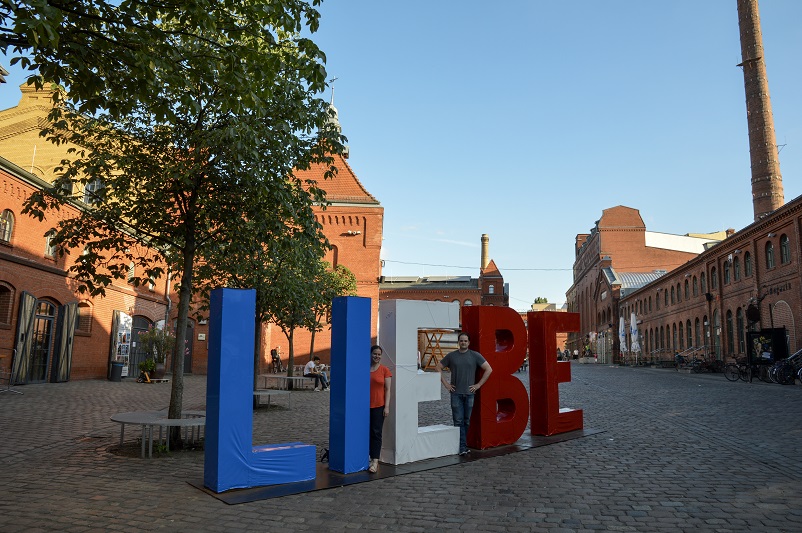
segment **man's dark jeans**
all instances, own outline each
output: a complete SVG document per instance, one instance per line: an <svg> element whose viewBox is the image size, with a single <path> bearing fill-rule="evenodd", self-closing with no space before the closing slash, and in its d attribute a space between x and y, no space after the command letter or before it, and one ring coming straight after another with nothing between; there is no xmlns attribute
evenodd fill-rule
<svg viewBox="0 0 802 533"><path fill-rule="evenodd" d="M462 453L468 451L467 440L467 434L474 402L475 394L463 394L451 392L451 404L454 427L455 426L460 428L460 433L459 452Z"/></svg>

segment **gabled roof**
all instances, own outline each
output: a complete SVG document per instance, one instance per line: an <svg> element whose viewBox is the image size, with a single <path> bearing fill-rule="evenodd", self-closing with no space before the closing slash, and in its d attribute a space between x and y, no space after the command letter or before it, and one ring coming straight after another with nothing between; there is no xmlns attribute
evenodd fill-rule
<svg viewBox="0 0 802 533"><path fill-rule="evenodd" d="M500 272L493 259L491 259L488 264L485 268L481 270L482 277L496 277L500 278L503 276Z"/></svg>
<svg viewBox="0 0 802 533"><path fill-rule="evenodd" d="M296 170L294 175L303 180L315 180L320 188L326 191L326 199L333 204L342 203L374 204L379 206L379 201L363 186L343 156L339 155L333 155L333 166L338 169L336 175L329 179L325 179L325 174L328 169L328 165L320 164L313 164L308 170Z"/></svg>

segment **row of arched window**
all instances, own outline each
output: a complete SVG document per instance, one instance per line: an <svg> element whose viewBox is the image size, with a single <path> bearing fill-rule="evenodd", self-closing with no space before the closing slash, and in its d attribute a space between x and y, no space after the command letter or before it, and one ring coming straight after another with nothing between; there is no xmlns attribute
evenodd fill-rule
<svg viewBox="0 0 802 533"><path fill-rule="evenodd" d="M5 281L0 281L0 325L5 326L10 326L13 318L12 314L16 292L16 288L11 284ZM88 301L78 302L77 309L76 333L90 334L92 323L92 304ZM59 303L53 300L46 298L41 300L53 306L53 314Z"/></svg>
<svg viewBox="0 0 802 533"><path fill-rule="evenodd" d="M665 307L695 298L710 292L718 290L719 286L718 269L714 266L710 270L710 286L708 291L706 272L701 272L699 276L687 274L684 283L677 283L668 287L659 287L657 297L645 296L634 303L624 308L624 316L629 316L632 311L641 316L661 308L661 303ZM743 269L739 255L741 251L737 250L724 261L722 268L722 283L726 285L753 276L754 268L752 254L748 251L743 254ZM784 233L779 240L781 265L791 264L792 255L790 245L790 239ZM769 270L775 268L775 251L773 241L767 241L764 248L765 269Z"/></svg>
<svg viewBox="0 0 802 533"><path fill-rule="evenodd" d="M689 319L662 326L650 328L643 332L643 340L642 344L646 353L661 352L681 352L692 349L701 349L707 346L708 350L720 358L722 354L721 335L723 333L726 343L726 354L732 355L745 353L745 340L748 327L745 320L744 310L739 306L735 311L727 310L725 317L725 324L722 332L718 311L714 311L712 328L709 327L707 315L693 320Z"/></svg>
<svg viewBox="0 0 802 533"><path fill-rule="evenodd" d="M5 209L0 215L0 243L11 245L14 237L15 219L14 213L9 209ZM56 254L56 248L51 242L52 235L49 231L45 236L44 256L50 258L55 258Z"/></svg>

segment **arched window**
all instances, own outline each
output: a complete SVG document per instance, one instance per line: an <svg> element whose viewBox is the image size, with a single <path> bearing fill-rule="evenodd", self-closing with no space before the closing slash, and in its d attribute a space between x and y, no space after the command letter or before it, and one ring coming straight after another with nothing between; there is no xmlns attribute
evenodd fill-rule
<svg viewBox="0 0 802 533"><path fill-rule="evenodd" d="M715 267L712 267L710 273L710 284L711 290L717 290L718 286L717 281L717 271Z"/></svg>
<svg viewBox="0 0 802 533"><path fill-rule="evenodd" d="M689 348L692 346L692 331L691 322L689 318L686 323L686 328L687 340Z"/></svg>
<svg viewBox="0 0 802 533"><path fill-rule="evenodd" d="M677 301L678 303L682 301L681 292L681 284L679 283L677 283L676 288L676 293Z"/></svg>
<svg viewBox="0 0 802 533"><path fill-rule="evenodd" d="M690 296L689 289L689 281L686 279L684 283L684 296L685 300L688 300Z"/></svg>
<svg viewBox="0 0 802 533"><path fill-rule="evenodd" d="M664 303L666 307L669 305L668 300L669 295L668 292L670 292L666 290L664 296ZM672 290L673 292L673 289Z"/></svg>
<svg viewBox="0 0 802 533"><path fill-rule="evenodd" d="M684 350L684 337L682 324L680 321L678 330L679 336L679 350L682 351Z"/></svg>
<svg viewBox="0 0 802 533"><path fill-rule="evenodd" d="M737 339L738 337L738 352L743 354L745 350L744 331L744 317L742 308L738 307L736 311Z"/></svg>
<svg viewBox="0 0 802 533"><path fill-rule="evenodd" d="M693 295L694 297L698 296L698 280L696 276L693 276L692 283L692 287Z"/></svg>
<svg viewBox="0 0 802 533"><path fill-rule="evenodd" d="M453 298L452 303L455 303L460 304L460 300L458 299L454 299Z"/></svg>
<svg viewBox="0 0 802 533"><path fill-rule="evenodd" d="M6 209L0 215L0 241L7 243L10 243L13 232L13 229L15 220L12 210Z"/></svg>
<svg viewBox="0 0 802 533"><path fill-rule="evenodd" d="M701 340L701 329L700 322L699 318L696 318L695 321L694 337L696 346L699 347L703 346L703 344Z"/></svg>
<svg viewBox="0 0 802 533"><path fill-rule="evenodd" d="M701 292L703 293L707 293L707 288L706 277L704 272L703 271L700 275Z"/></svg>
<svg viewBox="0 0 802 533"><path fill-rule="evenodd" d="M651 312L652 310L652 298L653 297L649 296L648 301L648 311Z"/></svg>
<svg viewBox="0 0 802 533"><path fill-rule="evenodd" d="M789 239L787 235L783 234L780 238L780 244L781 264L786 264L790 263L791 259L790 244Z"/></svg>
<svg viewBox="0 0 802 533"><path fill-rule="evenodd" d="M736 256L733 260L733 267L734 279L737 283L741 278L741 271L740 258Z"/></svg>
<svg viewBox="0 0 802 533"><path fill-rule="evenodd" d="M733 316L731 310L727 310L725 318L726 322L727 348L728 352L731 356L735 351L734 337Z"/></svg>
<svg viewBox="0 0 802 533"><path fill-rule="evenodd" d="M676 323L672 325L672 348L675 352L676 351L678 346L677 337L677 332Z"/></svg>
<svg viewBox="0 0 802 533"><path fill-rule="evenodd" d="M663 350L665 347L665 335L664 328L662 325L660 328L660 345Z"/></svg>
<svg viewBox="0 0 802 533"><path fill-rule="evenodd" d="M45 257L52 258L56 257L56 246L52 243L52 239L54 235L55 230L51 230L45 234L45 249L44 253Z"/></svg>
<svg viewBox="0 0 802 533"><path fill-rule="evenodd" d="M490 294L494 294L494 285L490 284L488 288L488 293Z"/></svg>
<svg viewBox="0 0 802 533"><path fill-rule="evenodd" d="M766 269L770 269L774 268L775 264L774 257L774 250L772 242L768 241L765 246L765 259Z"/></svg>
<svg viewBox="0 0 802 533"><path fill-rule="evenodd" d="M724 262L723 269L723 276L724 278L723 282L725 285L730 283L731 268L729 260L728 260Z"/></svg>
<svg viewBox="0 0 802 533"><path fill-rule="evenodd" d="M721 340L720 335L721 325L720 314L718 309L713 309L713 326L711 330L712 343L717 360L721 360Z"/></svg>
<svg viewBox="0 0 802 533"><path fill-rule="evenodd" d="M752 276L753 270L752 258L750 252L745 252L744 257L744 272L746 277Z"/></svg>
<svg viewBox="0 0 802 533"><path fill-rule="evenodd" d="M7 284L0 282L0 324L6 325L10 325L15 292L13 287Z"/></svg>
<svg viewBox="0 0 802 533"><path fill-rule="evenodd" d="M675 302L675 289L672 285L670 292L671 296L670 295L671 304L673 305Z"/></svg>
<svg viewBox="0 0 802 533"><path fill-rule="evenodd" d="M468 299L465 299L463 303L464 306L471 306L472 304L472 300Z"/></svg>

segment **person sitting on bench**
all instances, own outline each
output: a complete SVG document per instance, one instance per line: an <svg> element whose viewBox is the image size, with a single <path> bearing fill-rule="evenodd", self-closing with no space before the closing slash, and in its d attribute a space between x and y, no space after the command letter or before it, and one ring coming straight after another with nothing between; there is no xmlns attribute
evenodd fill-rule
<svg viewBox="0 0 802 533"><path fill-rule="evenodd" d="M316 356L304 366L303 376L315 379L315 391L321 391L320 384L322 384L322 390L326 391L330 390L328 381L324 373L319 369L320 365L320 358Z"/></svg>

